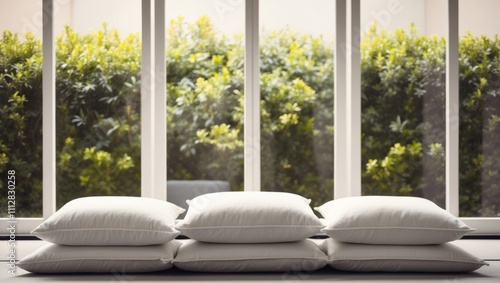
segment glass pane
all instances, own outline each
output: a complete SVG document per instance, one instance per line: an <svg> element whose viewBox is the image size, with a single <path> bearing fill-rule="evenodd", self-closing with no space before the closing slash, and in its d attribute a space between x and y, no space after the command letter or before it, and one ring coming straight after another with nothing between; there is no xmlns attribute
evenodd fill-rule
<svg viewBox="0 0 500 283"><path fill-rule="evenodd" d="M472 1L460 0L459 5L459 25L460 43L459 47L460 69L460 108L459 112L460 130L460 196L460 217L500 217L500 39L498 35L500 31L500 22L497 17L500 9L500 1L488 0L476 0Z"/></svg>
<svg viewBox="0 0 500 283"><path fill-rule="evenodd" d="M275 0L260 2L260 58L261 82L261 191L280 191L296 193L312 200L311 206L316 206L333 199L333 79L334 75L333 54L333 43L335 28L335 1L321 0L310 1L300 0Z"/></svg>
<svg viewBox="0 0 500 283"><path fill-rule="evenodd" d="M441 207L445 206L445 79L446 25L445 18L446 12L446 1L402 0L403 1L361 0L361 24L362 29L361 46L361 57L362 79L361 83L362 107L362 195L396 195L424 197L433 201Z"/></svg>
<svg viewBox="0 0 500 283"><path fill-rule="evenodd" d="M0 217L9 217L9 213L14 212L13 217L42 217L42 211L42 47L42 0L20 0L18 1L1 1L0 6L0 68L0 198L2 209ZM9 200L16 203L8 203Z"/></svg>
<svg viewBox="0 0 500 283"><path fill-rule="evenodd" d="M192 0L187 1L166 0L167 47L166 45L167 75L167 199L181 206L185 206L185 199L208 192L243 189L243 114L244 50L243 42L244 26L244 1L218 1Z"/></svg>
<svg viewBox="0 0 500 283"><path fill-rule="evenodd" d="M68 9L62 9L56 15L57 26L64 26L58 34L56 50L57 132L57 208L67 202L78 197L100 195L117 195L140 196L141 179L140 150L140 114L141 14L141 0L75 0L68 2Z"/></svg>

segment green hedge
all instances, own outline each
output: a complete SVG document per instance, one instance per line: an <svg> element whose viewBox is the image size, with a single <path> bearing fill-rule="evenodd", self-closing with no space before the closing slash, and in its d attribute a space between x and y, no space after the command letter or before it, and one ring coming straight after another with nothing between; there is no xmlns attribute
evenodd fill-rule
<svg viewBox="0 0 500 283"><path fill-rule="evenodd" d="M104 26L102 30L91 34L78 34L68 27L57 40L57 207L76 197L87 195L140 195L140 36L135 34L124 37ZM419 36L413 27L392 32L379 31L374 27L364 35L362 43L362 134L363 194L375 194L424 196L444 207L445 189L445 39ZM168 175L170 179L229 179L234 190L243 190L243 146L244 50L242 36L228 38L217 33L206 17L188 24L180 19L172 21L168 27L167 78ZM333 47L322 38L281 30L266 34L261 39L261 127L262 189L295 192L313 199L314 206L333 198ZM460 41L460 110L460 120L456 124L460 129L460 208L462 216L498 216L500 211L499 149L495 146L499 136L500 40L466 35ZM17 194L19 216L41 215L41 43L30 35L21 39L5 30L0 42L0 174L5 181L7 170L15 169L19 182ZM1 182L1 202L7 197L5 182Z"/></svg>
<svg viewBox="0 0 500 283"><path fill-rule="evenodd" d="M445 202L445 83L445 40L442 38L417 35L416 29L412 25L409 30L400 29L394 32L379 31L374 27L365 34L362 44L362 131L362 164L366 165L363 177L363 192L368 194L407 195L422 196L431 199L444 208Z"/></svg>
<svg viewBox="0 0 500 283"><path fill-rule="evenodd" d="M2 204L2 208L7 207L7 171L16 170L16 197L15 201L17 216L41 216L42 208L42 146L41 142L42 136L42 117L41 113L42 97L42 80L41 71L42 67L41 42L28 33L22 42L16 35L6 31L0 39L0 179L0 200ZM2 212L2 217L7 213L5 208Z"/></svg>

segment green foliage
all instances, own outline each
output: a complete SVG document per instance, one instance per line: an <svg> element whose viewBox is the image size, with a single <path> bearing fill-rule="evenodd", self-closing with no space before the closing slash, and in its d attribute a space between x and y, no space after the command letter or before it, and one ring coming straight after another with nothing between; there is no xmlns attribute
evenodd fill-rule
<svg viewBox="0 0 500 283"><path fill-rule="evenodd" d="M230 40L217 34L207 17L201 17L197 22L188 24L181 17L171 21L168 29L167 40L167 171L168 179L194 179L225 180L229 181L233 190L243 190L243 100L243 47L241 37Z"/></svg>
<svg viewBox="0 0 500 283"><path fill-rule="evenodd" d="M195 23L189 24L179 18L172 21L168 29L167 54L167 77L168 177L174 179L218 179L229 180L233 189L243 190L243 141L244 97L243 80L244 49L241 35L229 40L217 33L206 17L202 17ZM254 154L261 154L262 166L262 190L297 192L312 198L315 204L332 198L333 176L333 60L332 47L324 44L321 38L303 35L284 30L264 35L261 51L261 135L262 139L260 152L257 148Z"/></svg>
<svg viewBox="0 0 500 283"><path fill-rule="evenodd" d="M363 191L370 194L413 195L426 197L444 207L445 197L445 78L445 42L443 38L418 36L413 26L407 31L400 29L392 33L385 31L378 32L375 27L366 35L362 44L363 144L363 161L367 168L363 175ZM500 40L498 36L490 38L468 34L461 38L459 46L460 62L460 109L452 109L452 126L460 128L460 215L465 217L488 216L500 216L500 152L498 148L500 105ZM418 145L422 153L414 154L407 150ZM388 155L384 152L384 148L390 148Z"/></svg>
<svg viewBox="0 0 500 283"><path fill-rule="evenodd" d="M140 195L140 39L137 33L124 37L104 26L102 31L81 35L68 28L57 40L57 206L83 195ZM363 38L361 45L362 82L362 134L363 194L424 196L443 206L445 197L445 42L443 38L419 36L414 27L390 32L373 27ZM229 38L219 34L205 16L193 23L186 23L181 17L172 21L167 31L167 172L169 179L221 179L230 181L233 190L243 190L244 78L244 47L241 35ZM295 192L312 199L315 206L333 198L333 47L321 38L280 29L261 36L261 143L251 154L261 154L262 190ZM460 40L460 109L450 109L456 116L456 126L460 127L460 207L462 216L498 216L500 212L500 150L495 146L500 137L499 89L500 61L500 38L475 37L469 34ZM0 42L0 171L3 181L7 170L15 169L20 180L18 211L24 216L41 216L41 43L29 34L23 40L5 31ZM2 193L0 201L4 201L6 193Z"/></svg>
<svg viewBox="0 0 500 283"><path fill-rule="evenodd" d="M462 37L459 49L460 59L460 99L461 103L459 125L461 133L460 140L461 153L460 164L460 194L461 216L500 216L500 149L498 145L500 138L500 127L498 118L500 113L500 39L497 35L493 38L468 34Z"/></svg>
<svg viewBox="0 0 500 283"><path fill-rule="evenodd" d="M370 159L366 165L366 173L371 179L371 184L376 183L378 186L365 186L364 194L379 194L382 192L388 195L414 195L413 188L418 187L421 173L420 168L420 160L422 157L422 148L420 142L415 142L407 146L403 146L398 143L391 147L387 156L382 160Z"/></svg>
<svg viewBox="0 0 500 283"><path fill-rule="evenodd" d="M361 45L362 79L361 83L362 101L362 164L366 164L366 169L363 173L363 194L408 195L427 197L443 207L445 202L445 161L443 156L431 150L432 147L445 145L445 42L442 38L417 35L416 29L412 25L409 30L399 29L394 32L378 31L375 25L364 36Z"/></svg>
<svg viewBox="0 0 500 283"><path fill-rule="evenodd" d="M57 142L57 207L77 197L97 195L140 195L140 73L141 51L140 38L138 34L131 34L124 38L120 37L116 30L110 30L104 25L103 30L81 36L68 27L56 42Z"/></svg>
<svg viewBox="0 0 500 283"><path fill-rule="evenodd" d="M7 170L15 170L16 186L16 216L42 216L42 146L41 142L42 132L41 100L42 96L42 80L41 67L42 63L41 50L41 42L28 33L22 41L17 35L5 30L0 38L0 180L0 201L5 208L7 204ZM7 211L3 209L1 218Z"/></svg>
<svg viewBox="0 0 500 283"><path fill-rule="evenodd" d="M333 198L333 69L333 46L321 38L296 33L286 29L263 35L261 45L261 146L261 160L262 190L294 192L312 200L312 205L317 206Z"/></svg>

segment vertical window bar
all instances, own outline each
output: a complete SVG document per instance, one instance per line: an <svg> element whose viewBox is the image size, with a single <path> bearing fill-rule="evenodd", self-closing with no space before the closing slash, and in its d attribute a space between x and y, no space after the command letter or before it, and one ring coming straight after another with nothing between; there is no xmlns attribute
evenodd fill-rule
<svg viewBox="0 0 500 283"><path fill-rule="evenodd" d="M165 0L155 0L154 15L154 76L154 128L154 179L153 184L154 198L164 200L166 200L166 194L167 170L166 166L167 160L167 149L166 100L166 42L165 19Z"/></svg>
<svg viewBox="0 0 500 283"><path fill-rule="evenodd" d="M244 191L260 191L261 178L260 169L261 171L260 140L260 76L259 33L259 0L245 0L245 57L244 104Z"/></svg>
<svg viewBox="0 0 500 283"><path fill-rule="evenodd" d="M360 39L361 35L360 20L360 0L349 0L347 6L347 55L347 87L346 108L347 112L346 119L347 146L344 150L348 153L346 160L342 163L346 164L347 170L347 184L346 188L349 192L349 196L357 196L361 195L361 60Z"/></svg>
<svg viewBox="0 0 500 283"><path fill-rule="evenodd" d="M153 52L152 39L152 22L153 18L152 7L152 0L142 0L142 51L141 74L141 161L141 196L146 197L153 197L154 193L151 189L155 188L153 184L154 176L154 142L153 131L154 113L153 109L154 105L153 65L152 56Z"/></svg>
<svg viewBox="0 0 500 283"><path fill-rule="evenodd" d="M346 69L347 59L346 14L346 0L336 0L336 27L335 36L334 59L334 110L334 159L334 198L336 199L349 196L347 175L347 167L343 165L349 157L346 150L347 146L347 123L345 122L347 117L347 111L346 107L347 103Z"/></svg>
<svg viewBox="0 0 500 283"><path fill-rule="evenodd" d="M43 0L43 65L42 69L43 73L43 100L42 104L43 114L43 168L43 218L46 219L56 211L56 128L55 87L55 50L54 27L54 4L53 0Z"/></svg>
<svg viewBox="0 0 500 283"><path fill-rule="evenodd" d="M455 216L459 216L459 63L458 59L459 29L459 5L458 0L448 0L448 38L446 48L446 131L446 209Z"/></svg>

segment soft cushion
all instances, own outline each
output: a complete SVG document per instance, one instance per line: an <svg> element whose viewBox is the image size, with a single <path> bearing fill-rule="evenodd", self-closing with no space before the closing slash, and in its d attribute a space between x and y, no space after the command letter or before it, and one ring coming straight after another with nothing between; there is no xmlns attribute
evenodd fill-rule
<svg viewBox="0 0 500 283"><path fill-rule="evenodd" d="M137 197L88 197L76 199L69 202L30 233L42 239L53 243L67 245L144 245L163 244L175 238L180 233L174 228L176 217L185 210L168 202L153 199Z"/></svg>
<svg viewBox="0 0 500 283"><path fill-rule="evenodd" d="M415 197L387 196L363 196L344 198L330 201L319 207L315 208L326 219L326 226L322 231L336 240L354 243L408 245L440 244L458 239L467 233L474 230L448 212L442 209L432 202L426 199Z"/></svg>
<svg viewBox="0 0 500 283"><path fill-rule="evenodd" d="M309 205L310 201L296 194L276 192L222 192L201 195L189 201L189 209L184 219L176 225L177 229L190 238L201 241L219 243L262 243L296 241L305 239L319 232L324 227L321 222L314 214Z"/></svg>
<svg viewBox="0 0 500 283"><path fill-rule="evenodd" d="M162 245L144 246L69 246L50 244L41 247L31 254L19 261L18 266L21 268L34 273L95 273L150 272L166 270L172 267L172 262L178 249L181 245L180 241L175 240Z"/></svg>
<svg viewBox="0 0 500 283"><path fill-rule="evenodd" d="M242 244L228 244L206 243L190 240L181 247L174 261L174 266L187 271L210 272L238 272L297 271L313 271L324 267L327 263L327 258L325 254L315 243L308 239L296 242L278 243Z"/></svg>
<svg viewBox="0 0 500 283"><path fill-rule="evenodd" d="M389 245L376 245L356 244L339 242L333 239L326 239L320 246L328 256L329 265L337 270L360 272L469 272L489 264L458 247L450 243L435 245L413 246Z"/></svg>

